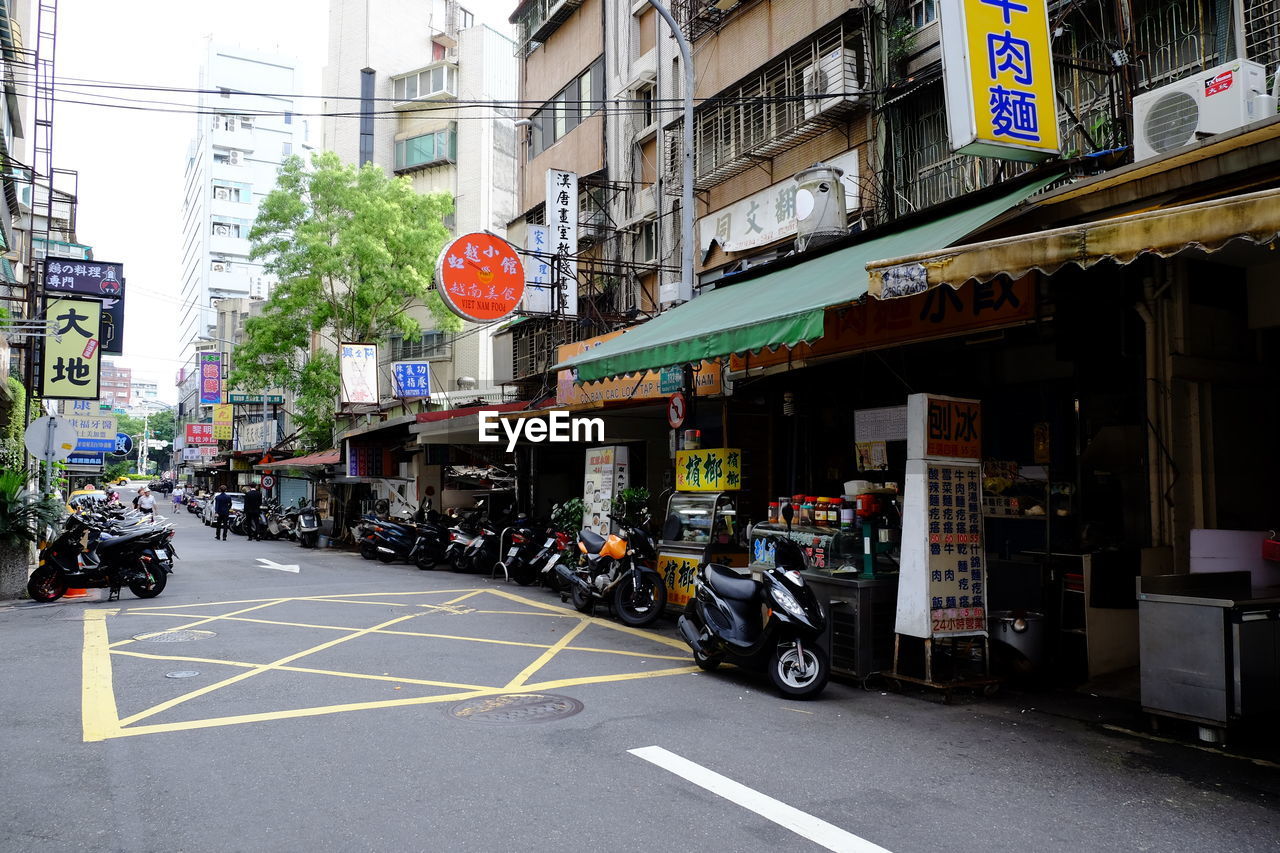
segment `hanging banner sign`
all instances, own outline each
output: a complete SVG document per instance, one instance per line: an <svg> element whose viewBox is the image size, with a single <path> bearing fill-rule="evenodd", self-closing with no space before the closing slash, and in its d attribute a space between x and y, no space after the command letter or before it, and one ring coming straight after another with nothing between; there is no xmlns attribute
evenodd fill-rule
<svg viewBox="0 0 1280 853"><path fill-rule="evenodd" d="M430 362L393 362L393 376L394 396L401 398L425 398L430 397Z"/></svg>
<svg viewBox="0 0 1280 853"><path fill-rule="evenodd" d="M578 210L578 175L574 172L548 169L546 176L546 192L545 215L549 236L549 252L558 258L561 274L564 315L569 316L578 316L577 294Z"/></svg>
<svg viewBox="0 0 1280 853"><path fill-rule="evenodd" d="M222 400L222 368L220 352L203 352L198 355L200 401L201 405L221 404Z"/></svg>
<svg viewBox="0 0 1280 853"><path fill-rule="evenodd" d="M114 452L117 447L117 420L114 415L104 414L99 411L94 401L86 400L78 400L63 404L64 419L73 425L76 430L78 438L75 448L77 453L100 452Z"/></svg>
<svg viewBox="0 0 1280 853"><path fill-rule="evenodd" d="M676 490L698 492L736 490L741 488L741 450L734 448L713 448L707 449L676 451Z"/></svg>
<svg viewBox="0 0 1280 853"><path fill-rule="evenodd" d="M376 344L354 343L341 343L340 349L341 403L374 404L378 402L377 348Z"/></svg>
<svg viewBox="0 0 1280 853"><path fill-rule="evenodd" d="M77 297L46 299L45 316L52 322L54 334L43 338L43 355L40 394L46 399L96 400L100 398L100 337L102 306L99 301Z"/></svg>
<svg viewBox="0 0 1280 853"><path fill-rule="evenodd" d="M514 248L502 238L483 232L476 232L459 237L445 247L437 263L435 284L447 307L461 318L475 322L489 322L509 316L521 302L525 289L525 277L523 264Z"/></svg>
<svg viewBox="0 0 1280 853"><path fill-rule="evenodd" d="M558 306L553 296L550 254L550 229L545 225L528 225L526 237L526 247L527 259L525 264L527 285L521 308L523 312L536 313L552 313Z"/></svg>
<svg viewBox="0 0 1280 853"><path fill-rule="evenodd" d="M230 440L233 436L233 406L229 404L218 404L213 406L213 436L215 440Z"/></svg>
<svg viewBox="0 0 1280 853"><path fill-rule="evenodd" d="M182 459L184 462L199 461L201 457L201 447L186 447L182 449Z"/></svg>
<svg viewBox="0 0 1280 853"><path fill-rule="evenodd" d="M189 423L185 425L185 444L188 446L216 444L217 440L214 436L214 425L210 423Z"/></svg>
<svg viewBox="0 0 1280 853"><path fill-rule="evenodd" d="M987 157L1036 162L1059 155L1059 143L1050 34L1047 11L1048 0L957 0L939 4L945 94L951 147L955 152Z"/></svg>
<svg viewBox="0 0 1280 853"><path fill-rule="evenodd" d="M110 355L123 355L123 345L125 282L122 264L53 258L48 258L44 270L44 285L47 293L63 292L89 296L101 300L103 307L101 336L103 353Z"/></svg>

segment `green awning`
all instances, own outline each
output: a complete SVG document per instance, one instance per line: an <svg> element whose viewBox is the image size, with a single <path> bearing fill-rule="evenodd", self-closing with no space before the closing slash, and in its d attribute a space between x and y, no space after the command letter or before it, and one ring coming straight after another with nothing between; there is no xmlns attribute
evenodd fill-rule
<svg viewBox="0 0 1280 853"><path fill-rule="evenodd" d="M579 380L586 381L780 346L791 346L822 337L825 310L853 302L868 292L867 263L952 245L1062 176L1055 175L990 201L916 227L834 251L740 284L721 287L675 308L581 354L555 365L555 369L577 368Z"/></svg>

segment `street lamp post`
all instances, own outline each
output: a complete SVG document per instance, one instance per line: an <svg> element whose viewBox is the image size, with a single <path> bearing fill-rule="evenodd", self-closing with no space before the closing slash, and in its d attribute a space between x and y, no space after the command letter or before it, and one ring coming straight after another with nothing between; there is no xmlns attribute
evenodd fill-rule
<svg viewBox="0 0 1280 853"><path fill-rule="evenodd" d="M684 74L683 113L681 224L682 255L681 260L681 285L677 291L677 298L691 299L693 286L693 260L694 254L693 221L694 151L694 111L693 106L695 75L690 45L669 10L658 0L648 0L649 3L668 24L676 41L680 52Z"/></svg>

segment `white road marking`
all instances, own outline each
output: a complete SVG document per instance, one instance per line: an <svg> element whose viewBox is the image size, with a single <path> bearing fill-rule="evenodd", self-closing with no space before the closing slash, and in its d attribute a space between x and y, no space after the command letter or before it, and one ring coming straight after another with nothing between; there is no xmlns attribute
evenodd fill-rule
<svg viewBox="0 0 1280 853"><path fill-rule="evenodd" d="M279 564L264 558L256 558L258 562L262 564L262 567L295 573L300 573L300 566L295 564L291 565L287 565Z"/></svg>
<svg viewBox="0 0 1280 853"><path fill-rule="evenodd" d="M629 753L654 764L742 807L750 810L775 823L829 850L841 853L890 853L886 849L697 764L658 746L630 749Z"/></svg>

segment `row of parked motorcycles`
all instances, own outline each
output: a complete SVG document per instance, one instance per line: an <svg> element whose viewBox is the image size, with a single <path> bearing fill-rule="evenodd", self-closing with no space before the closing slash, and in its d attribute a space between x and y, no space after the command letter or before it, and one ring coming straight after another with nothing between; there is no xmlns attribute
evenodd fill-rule
<svg viewBox="0 0 1280 853"><path fill-rule="evenodd" d="M319 514L306 497L301 497L292 505L283 508L278 501L267 501L259 511L258 527L260 538L275 540L285 539L298 542L303 548L314 548L318 543L321 528ZM235 535L247 535L249 518L246 512L233 509L228 517L228 530ZM213 496L203 497L189 497L184 500L189 513L204 517L205 504L213 500Z"/></svg>
<svg viewBox="0 0 1280 853"><path fill-rule="evenodd" d="M118 600L121 589L126 585L138 598L154 598L163 591L177 554L173 544L174 526L162 519L127 508L116 502L103 505L86 498L72 498L72 513L64 520L61 531L49 531L39 556L39 566L28 580L27 591L32 600L50 603L63 596L68 589L106 588L110 590L109 600Z"/></svg>

